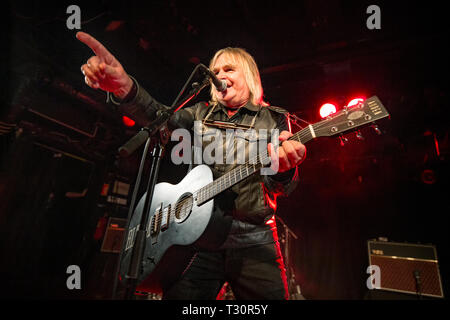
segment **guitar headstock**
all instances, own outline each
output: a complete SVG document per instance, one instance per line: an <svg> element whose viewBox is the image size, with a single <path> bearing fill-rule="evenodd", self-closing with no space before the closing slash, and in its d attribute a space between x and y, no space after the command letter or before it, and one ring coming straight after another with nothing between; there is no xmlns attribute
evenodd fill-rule
<svg viewBox="0 0 450 320"><path fill-rule="evenodd" d="M345 108L342 110L313 125L313 127L316 136L336 136L356 129L363 126L372 124L376 121L389 116L389 114L377 96L373 96L359 104L354 106Z"/></svg>

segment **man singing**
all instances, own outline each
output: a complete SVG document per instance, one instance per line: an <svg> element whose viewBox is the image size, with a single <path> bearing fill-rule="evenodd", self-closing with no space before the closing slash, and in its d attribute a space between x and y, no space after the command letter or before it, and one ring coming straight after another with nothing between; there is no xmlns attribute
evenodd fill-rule
<svg viewBox="0 0 450 320"><path fill-rule="evenodd" d="M300 142L288 140L291 135L285 109L271 106L265 102L258 68L252 56L242 48L225 48L216 52L210 62L209 68L214 72L217 78L226 82L226 90L219 91L211 85L211 99L208 103L200 102L182 109L173 116L170 122L171 126L193 130L195 121L201 121L206 129L214 125L215 121L222 123L232 123L236 128L264 129L268 130L279 129L280 146L275 152L270 143L268 149L269 155L279 163L277 173L273 175L254 174L216 197L213 209L224 216L224 225L229 220L228 232L224 241L215 248L197 249L191 261L179 278L163 289L163 299L215 299L224 283L228 282L236 299L288 299L285 270L279 244L275 236L274 227L265 223L275 212L277 195L286 195L293 190L298 181L297 166L305 159L306 149ZM133 117L138 125L145 126L154 119L158 110L167 107L157 101L133 78L129 76L115 57L98 41L86 33L78 32L77 38L92 49L94 54L81 68L86 84L90 87L108 92L111 102L119 106L120 111ZM210 164L215 179L236 167L236 163L224 163ZM240 143L249 144L247 140L237 136L234 139L243 139ZM216 130L226 130L217 125Z"/></svg>

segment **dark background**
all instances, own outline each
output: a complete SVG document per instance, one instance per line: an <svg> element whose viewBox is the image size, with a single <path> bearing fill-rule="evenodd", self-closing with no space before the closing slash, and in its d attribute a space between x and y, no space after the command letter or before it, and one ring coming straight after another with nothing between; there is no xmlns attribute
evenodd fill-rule
<svg viewBox="0 0 450 320"><path fill-rule="evenodd" d="M300 184L289 198L279 199L278 214L299 238L292 242L291 259L297 280L306 299L362 299L366 296L367 240L382 237L399 242L430 244L436 245L445 295L448 291L450 258L448 254L448 130L448 33L446 12L440 2L413 3L409 1L381 2L322 0L280 1L171 1L109 1L62 3L34 1L14 1L5 5L2 62L1 110L0 207L2 296L22 298L109 298L117 255L100 252L102 238L94 237L103 217L126 218L126 207L108 203L100 193L104 184L118 179L134 184L140 152L127 159L116 159L116 149L140 129L124 126L120 115L106 101L106 94L85 86L80 67L93 53L75 38L76 31L66 28L67 6L77 4L81 9L81 30L90 33L106 46L132 75L158 100L168 105L172 103L197 63L207 64L215 51L226 46L239 46L247 49L258 63L267 100L310 122L319 121L318 109L322 103L333 100L340 108L355 96L378 96L392 116L380 122L381 137L369 129L363 130L364 141L357 140L352 133L346 146L341 147L338 139L320 139L307 144L308 156L300 168ZM159 180L175 183L183 177L187 168L174 166L166 155ZM82 291L69 291L66 287L66 267L73 263L82 269ZM376 3L381 9L381 30L368 30L366 7ZM88 189L84 197L73 199L65 196L67 191L80 193ZM206 89L198 99L208 98Z"/></svg>

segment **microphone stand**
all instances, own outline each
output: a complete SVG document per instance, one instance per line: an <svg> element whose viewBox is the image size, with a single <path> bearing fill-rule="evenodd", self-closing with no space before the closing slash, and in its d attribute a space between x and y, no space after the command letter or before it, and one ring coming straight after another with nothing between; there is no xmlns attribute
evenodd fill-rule
<svg viewBox="0 0 450 320"><path fill-rule="evenodd" d="M286 276L288 283L288 290L291 300L305 300L301 293L300 286L296 283L295 276L293 269L290 262L290 242L289 240L291 236L295 239L298 239L298 237L287 225L278 215L274 216L280 221L283 226L284 234L283 233L284 243L284 257L285 261L284 261L286 269Z"/></svg>
<svg viewBox="0 0 450 320"><path fill-rule="evenodd" d="M414 275L416 286L416 293L418 297L419 300L423 299L422 298L422 288L421 284L420 271L416 270L414 271Z"/></svg>
<svg viewBox="0 0 450 320"><path fill-rule="evenodd" d="M127 241L130 223L133 216L134 209L137 203L137 195L145 165L150 144L153 144L152 158L152 163L151 167L145 195L144 206L141 217L139 227L137 231L134 244L131 249L132 251L131 256L124 279L126 288L125 299L130 300L133 298L138 282L139 274L141 270L143 257L145 251L146 239L146 228L149 218L149 211L155 185L158 178L159 169L164 149L169 137L167 124L173 114L182 108L191 100L199 94L202 89L209 85L209 74L200 84L196 82L192 84L191 90L181 104L177 105L178 101L197 71L202 66L198 64L193 71L170 108L157 111L157 118L147 127L142 128L140 132L130 139L126 144L119 148L119 154L123 157L129 156L132 153L145 142L145 144L128 213L125 236L124 236L115 274L112 298L115 300L121 266Z"/></svg>

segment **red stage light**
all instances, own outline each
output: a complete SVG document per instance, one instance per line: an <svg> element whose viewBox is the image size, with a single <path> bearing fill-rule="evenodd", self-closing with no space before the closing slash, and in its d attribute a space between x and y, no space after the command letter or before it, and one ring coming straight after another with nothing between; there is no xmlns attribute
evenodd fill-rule
<svg viewBox="0 0 450 320"><path fill-rule="evenodd" d="M348 101L347 107L350 107L355 106L364 101L365 99L366 98L358 97L353 99L349 102Z"/></svg>
<svg viewBox="0 0 450 320"><path fill-rule="evenodd" d="M128 126L129 127L133 127L135 125L135 121L131 119L126 116L123 116L122 120L123 120L124 125Z"/></svg>
<svg viewBox="0 0 450 320"><path fill-rule="evenodd" d="M321 117L324 118L325 118L330 115L334 113L336 113L337 109L335 105L330 103L324 103L320 108L319 112Z"/></svg>

